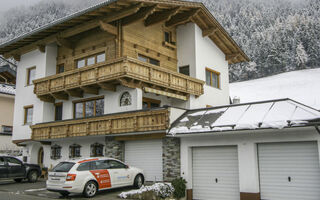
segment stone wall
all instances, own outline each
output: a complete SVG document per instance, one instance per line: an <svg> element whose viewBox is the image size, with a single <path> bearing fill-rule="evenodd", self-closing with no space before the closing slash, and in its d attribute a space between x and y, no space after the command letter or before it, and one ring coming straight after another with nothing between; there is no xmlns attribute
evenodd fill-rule
<svg viewBox="0 0 320 200"><path fill-rule="evenodd" d="M178 177L180 177L180 168L181 164L180 157L180 140L179 138L165 137L167 138L163 138L163 180L166 181L171 181Z"/></svg>
<svg viewBox="0 0 320 200"><path fill-rule="evenodd" d="M124 161L124 142L122 141L117 141L113 138L115 137L106 137L105 144L106 144L105 149L105 156L107 157L114 158L119 160Z"/></svg>

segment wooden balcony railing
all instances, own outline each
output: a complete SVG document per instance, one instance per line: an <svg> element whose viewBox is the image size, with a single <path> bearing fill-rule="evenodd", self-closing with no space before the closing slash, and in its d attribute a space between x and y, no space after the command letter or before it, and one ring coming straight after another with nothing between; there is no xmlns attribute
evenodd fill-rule
<svg viewBox="0 0 320 200"><path fill-rule="evenodd" d="M54 94L63 93L70 95L73 95L67 91L80 90L87 87L105 88L101 86L121 84L130 87L136 88L138 87L142 88L146 87L155 88L160 91L162 90L170 94L180 96L185 96L192 95L199 96L203 94L203 87L204 81L199 80L165 68L142 62L136 59L125 57L108 62L101 63L86 67L39 79L33 81L35 86L34 88L34 92L40 99L46 95L52 98L57 98Z"/></svg>
<svg viewBox="0 0 320 200"><path fill-rule="evenodd" d="M40 141L44 141L52 139L75 137L87 136L106 135L137 132L142 132L157 131L162 130L164 131L169 128L169 109L163 109L140 111L130 112L124 113L112 114L96 117L62 121L45 123L38 124L31 126L32 132L32 140Z"/></svg>

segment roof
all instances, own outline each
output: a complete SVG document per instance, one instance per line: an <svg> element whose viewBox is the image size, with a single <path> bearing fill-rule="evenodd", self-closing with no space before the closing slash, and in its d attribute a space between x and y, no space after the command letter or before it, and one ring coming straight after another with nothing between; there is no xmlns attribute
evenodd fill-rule
<svg viewBox="0 0 320 200"><path fill-rule="evenodd" d="M211 39L226 55L229 59L229 63L236 63L250 60L247 56L214 17L211 13L202 3L174 0L109 0L73 14L36 29L30 32L17 37L0 45L0 54L4 54L6 56L14 56L21 53L22 49L27 50L31 49L30 45L35 46L39 46L56 41L56 37L68 36L80 25L86 23L91 23L85 26L89 28L88 29L97 27L99 24L99 20L103 19L106 17L113 18L109 22L111 23L117 20L125 17L130 18L134 14L143 14L147 8L157 5L156 10L152 15L162 14L166 11L172 11L178 8L181 8L166 21L176 22L182 19L184 19L181 24L186 23L193 20L202 30L213 34L207 34ZM130 10L134 9L134 13L131 15L119 15L119 11L126 10L124 9ZM189 12L194 14L192 16L188 16Z"/></svg>
<svg viewBox="0 0 320 200"><path fill-rule="evenodd" d="M0 95L1 93L4 94L15 95L15 90L16 92L15 85L7 84L0 84Z"/></svg>
<svg viewBox="0 0 320 200"><path fill-rule="evenodd" d="M320 67L315 69L308 69L289 72L253 80L231 83L230 86L230 95L232 99L236 96L239 97L241 102L263 101L270 99L290 98L319 110L320 110L320 92L319 94L320 83L319 79L320 75Z"/></svg>
<svg viewBox="0 0 320 200"><path fill-rule="evenodd" d="M274 100L241 104L236 104L211 108L192 110L188 111L175 122L168 133L173 135L178 134L210 132L232 131L239 130L273 129L281 129L291 127L297 127L306 126L315 123L320 123L320 112L310 107L290 99L277 99L279 100Z"/></svg>

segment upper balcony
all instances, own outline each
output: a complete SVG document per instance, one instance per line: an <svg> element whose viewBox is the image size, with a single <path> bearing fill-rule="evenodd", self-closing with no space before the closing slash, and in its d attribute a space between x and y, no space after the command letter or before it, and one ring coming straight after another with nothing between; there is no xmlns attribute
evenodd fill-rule
<svg viewBox="0 0 320 200"><path fill-rule="evenodd" d="M140 88L145 91L183 100L187 100L190 95L200 96L204 93L203 89L204 81L196 79L162 67L143 62L133 58L127 57L122 57L111 61L100 63L94 65L81 68L47 77L39 79L33 81L34 85L34 92L42 101L53 102L57 99L68 100L69 96L82 97L84 93L98 94L100 88L115 91L117 85L121 85L132 88Z"/></svg>

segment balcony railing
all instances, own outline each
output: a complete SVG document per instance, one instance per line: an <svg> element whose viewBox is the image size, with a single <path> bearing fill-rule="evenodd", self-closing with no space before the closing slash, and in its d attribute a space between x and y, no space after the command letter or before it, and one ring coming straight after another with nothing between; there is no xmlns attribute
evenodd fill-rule
<svg viewBox="0 0 320 200"><path fill-rule="evenodd" d="M127 133L146 132L153 131L164 131L169 128L169 109L162 109L138 111L123 113L112 114L96 117L87 118L79 119L45 123L38 124L31 126L32 132L32 140L43 141L53 139L75 137L87 136L108 135Z"/></svg>
<svg viewBox="0 0 320 200"><path fill-rule="evenodd" d="M199 96L203 94L203 87L204 81L199 80L165 68L142 62L136 59L125 57L108 62L101 63L86 67L39 79L33 81L35 86L34 88L34 92L40 99L45 96L53 98L57 97L53 94L63 93L71 95L71 90L80 90L86 87L90 87L103 88L102 85L112 85L121 84L129 87L138 88L138 87L142 88L146 87L155 89L166 92L174 97L174 95L187 97L189 94Z"/></svg>

